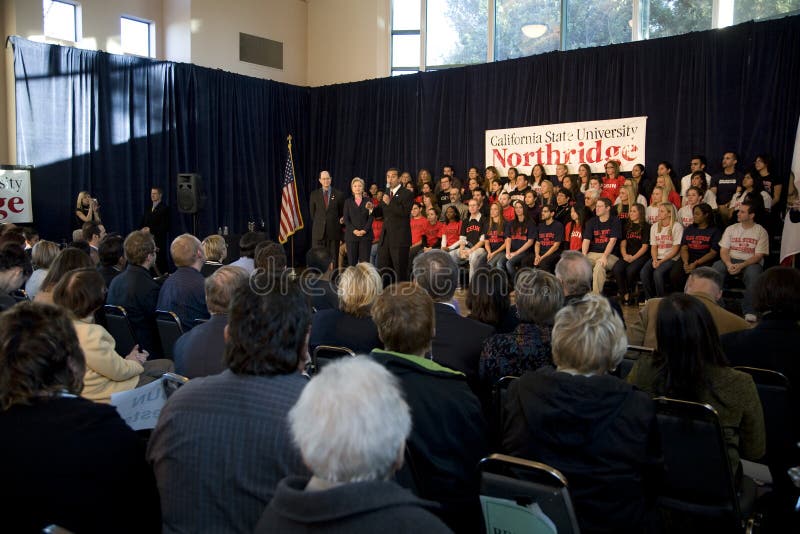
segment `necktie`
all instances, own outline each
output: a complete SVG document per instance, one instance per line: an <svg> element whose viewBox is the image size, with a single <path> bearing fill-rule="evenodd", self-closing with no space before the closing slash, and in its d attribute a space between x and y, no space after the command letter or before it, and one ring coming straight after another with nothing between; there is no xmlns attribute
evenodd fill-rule
<svg viewBox="0 0 800 534"><path fill-rule="evenodd" d="M329 203L329 190L326 190L322 193L324 193L324 202L325 208L327 208Z"/></svg>

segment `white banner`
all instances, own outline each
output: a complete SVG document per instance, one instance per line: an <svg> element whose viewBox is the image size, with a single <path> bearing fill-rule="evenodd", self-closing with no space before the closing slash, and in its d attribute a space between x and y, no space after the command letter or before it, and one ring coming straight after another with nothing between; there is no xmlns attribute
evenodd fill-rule
<svg viewBox="0 0 800 534"><path fill-rule="evenodd" d="M611 159L620 160L620 171L630 171L634 165L645 161L645 137L647 116L606 120L534 126L485 131L486 166L496 166L501 176L506 176L508 168L516 167L520 173L530 175L534 164L543 164L548 175L553 175L557 164L567 164L569 174L577 174L579 164L586 163L591 167L592 173L604 173L604 164Z"/></svg>
<svg viewBox="0 0 800 534"><path fill-rule="evenodd" d="M27 168L4 166L0 170L0 223L28 223L33 222L33 213L31 201L31 170Z"/></svg>

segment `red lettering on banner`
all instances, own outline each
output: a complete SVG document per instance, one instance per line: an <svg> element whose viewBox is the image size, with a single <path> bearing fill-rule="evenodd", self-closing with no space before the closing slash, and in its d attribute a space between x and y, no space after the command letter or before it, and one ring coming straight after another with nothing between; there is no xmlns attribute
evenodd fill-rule
<svg viewBox="0 0 800 534"><path fill-rule="evenodd" d="M3 209L6 205L9 210L14 213L21 213L24 209L24 200L20 197L9 197L11 198L0 197L0 219L6 219L8 216L8 211Z"/></svg>
<svg viewBox="0 0 800 534"><path fill-rule="evenodd" d="M583 141L578 142L577 149L573 148L565 149L554 148L553 143L547 143L533 151L525 152L519 152L509 151L507 147L500 149L496 148L492 149L492 164L504 168L515 166L531 167L535 164L552 165L565 164L596 163L615 158L620 158L627 161L637 161L639 149L638 145L614 145L604 146L602 140L597 140L590 146L585 145ZM577 156L577 161L573 161L573 156Z"/></svg>

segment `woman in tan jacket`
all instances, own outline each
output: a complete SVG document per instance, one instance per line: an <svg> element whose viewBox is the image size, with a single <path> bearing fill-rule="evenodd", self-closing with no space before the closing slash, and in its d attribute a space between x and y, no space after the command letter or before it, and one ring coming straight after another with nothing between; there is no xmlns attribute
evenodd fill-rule
<svg viewBox="0 0 800 534"><path fill-rule="evenodd" d="M128 355L123 357L116 353L114 339L104 327L94 323L93 314L104 303L105 285L101 275L94 268L82 268L68 272L55 287L53 291L53 300L55 304L63 307L71 314L80 345L86 360L86 369L81 396L99 402L109 402L111 394L130 390L153 381L165 373L173 370L173 363L168 360L157 360L147 361L148 352L140 350L137 344Z"/></svg>

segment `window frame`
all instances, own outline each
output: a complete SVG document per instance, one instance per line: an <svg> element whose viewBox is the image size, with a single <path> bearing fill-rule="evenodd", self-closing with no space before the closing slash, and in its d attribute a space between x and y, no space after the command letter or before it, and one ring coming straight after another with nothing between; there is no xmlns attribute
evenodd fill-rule
<svg viewBox="0 0 800 534"><path fill-rule="evenodd" d="M42 33L46 42L58 43L59 44L77 45L82 39L82 8L79 2L71 0L42 0ZM47 19L46 2L50 5L55 4L61 4L69 6L73 8L73 26L74 40L66 39L47 34Z"/></svg>
<svg viewBox="0 0 800 534"><path fill-rule="evenodd" d="M155 27L155 22L144 18L126 14L122 14L119 18L120 22L120 47L123 53L124 54L139 57L156 58ZM123 19L147 25L147 55L142 55L129 51L125 49L122 37L122 29Z"/></svg>

